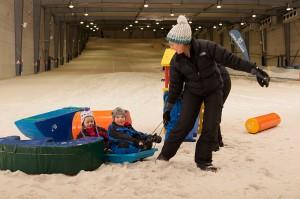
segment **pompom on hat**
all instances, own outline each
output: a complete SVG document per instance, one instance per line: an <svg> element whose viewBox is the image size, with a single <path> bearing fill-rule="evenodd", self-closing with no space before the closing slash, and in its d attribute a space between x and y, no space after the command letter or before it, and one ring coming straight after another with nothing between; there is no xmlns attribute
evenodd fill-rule
<svg viewBox="0 0 300 199"><path fill-rule="evenodd" d="M80 113L81 123L83 123L86 117L94 117L93 114L94 113L90 110L85 110L81 112Z"/></svg>
<svg viewBox="0 0 300 199"><path fill-rule="evenodd" d="M177 24L171 29L167 35L167 36L166 40L173 43L182 44L190 44L190 43L192 39L192 33L191 28L186 17L182 15L180 15L177 19Z"/></svg>

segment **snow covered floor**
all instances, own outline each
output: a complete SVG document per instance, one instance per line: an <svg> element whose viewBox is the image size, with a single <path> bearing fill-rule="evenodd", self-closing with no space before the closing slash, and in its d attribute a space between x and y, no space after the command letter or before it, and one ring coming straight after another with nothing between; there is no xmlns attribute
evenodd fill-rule
<svg viewBox="0 0 300 199"><path fill-rule="evenodd" d="M275 81L271 83L269 88L261 88L254 79L234 76L232 80L232 90L224 108L222 126L223 135L226 146L214 155L214 163L221 168L218 173L204 172L196 168L193 160L195 143L183 143L176 156L169 162L156 162L154 157L142 162L131 164L119 165L107 164L92 172L81 171L77 176L51 175L36 175L30 176L20 172L0 171L0 198L105 198L109 199L122 198L198 198L221 198L225 199L240 198L281 198L296 199L300 198L300 87L300 81ZM110 109L119 106L129 109L136 129L150 133L162 121L162 75L160 61L163 51L159 41L93 40L87 45L88 49L79 57L63 67L50 72L4 80L0 80L0 136L19 135L23 137L14 125L14 121L32 115L68 106L90 106L93 110ZM244 123L248 118L276 111L281 116L282 120L281 124L277 127L255 135L246 133ZM283 71L279 72L286 77L296 77L299 72ZM162 143L157 146L161 149Z"/></svg>

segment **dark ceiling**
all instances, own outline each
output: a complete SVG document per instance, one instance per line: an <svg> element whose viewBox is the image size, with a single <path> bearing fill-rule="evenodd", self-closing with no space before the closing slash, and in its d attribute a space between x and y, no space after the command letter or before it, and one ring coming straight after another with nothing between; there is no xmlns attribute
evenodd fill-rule
<svg viewBox="0 0 300 199"><path fill-rule="evenodd" d="M221 22L224 24L234 24L243 21L247 23L254 22L259 22L263 19L269 16L282 16L286 11L288 5L294 9L300 8L300 0L220 0L221 8L217 8L217 0L134 0L47 0L41 0L42 7L50 9L51 15L58 17L60 20L72 23L79 23L80 21L89 22L94 22L103 27L123 28L132 24L133 27L141 27L146 25L159 28L164 27L169 28L171 24L175 24L175 21L179 14L185 15L188 19L192 21L191 25L194 27L203 26L211 26ZM71 3L75 7L71 9L68 7ZM145 2L149 7L144 7ZM135 24L135 19L140 22ZM88 16L83 15L88 12ZM169 15L174 12L174 16ZM251 17L254 13L256 17ZM159 21L159 25L155 24Z"/></svg>

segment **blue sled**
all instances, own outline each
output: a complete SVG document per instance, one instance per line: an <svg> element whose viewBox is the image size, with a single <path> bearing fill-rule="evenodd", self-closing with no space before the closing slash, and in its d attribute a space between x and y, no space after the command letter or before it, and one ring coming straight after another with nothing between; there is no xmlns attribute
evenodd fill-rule
<svg viewBox="0 0 300 199"><path fill-rule="evenodd" d="M15 123L19 130L26 136L32 139L42 139L46 137L50 137L55 141L67 141L72 139L72 121L74 116L76 112L84 110L84 108L78 107L68 107L64 108L45 113L26 118L16 121Z"/></svg>
<svg viewBox="0 0 300 199"><path fill-rule="evenodd" d="M136 153L126 154L113 154L109 153L105 154L105 158L107 162L118 163L123 163L127 162L130 163L138 161L148 157L153 156L156 151L158 151L158 149L157 148L154 148L147 150Z"/></svg>

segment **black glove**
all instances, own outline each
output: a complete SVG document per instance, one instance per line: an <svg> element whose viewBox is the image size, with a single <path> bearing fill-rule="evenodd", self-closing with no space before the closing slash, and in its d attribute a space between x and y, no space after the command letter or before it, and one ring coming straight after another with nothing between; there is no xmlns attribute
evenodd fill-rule
<svg viewBox="0 0 300 199"><path fill-rule="evenodd" d="M261 69L257 67L256 67L252 69L251 72L252 74L256 75L257 81L261 87L267 86L265 87L268 87L269 86L270 78L268 74L264 71Z"/></svg>

